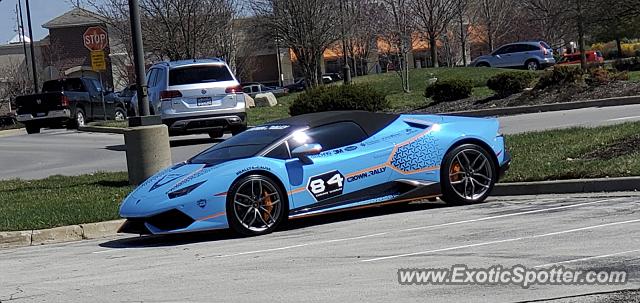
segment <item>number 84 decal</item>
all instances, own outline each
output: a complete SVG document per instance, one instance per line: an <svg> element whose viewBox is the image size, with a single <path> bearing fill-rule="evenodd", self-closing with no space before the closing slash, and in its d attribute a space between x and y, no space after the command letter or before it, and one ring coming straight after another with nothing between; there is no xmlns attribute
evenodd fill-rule
<svg viewBox="0 0 640 303"><path fill-rule="evenodd" d="M343 190L344 181L344 177L339 171L335 170L330 172L325 173L311 177L308 184L307 189L314 197L318 201L334 197L342 194Z"/></svg>

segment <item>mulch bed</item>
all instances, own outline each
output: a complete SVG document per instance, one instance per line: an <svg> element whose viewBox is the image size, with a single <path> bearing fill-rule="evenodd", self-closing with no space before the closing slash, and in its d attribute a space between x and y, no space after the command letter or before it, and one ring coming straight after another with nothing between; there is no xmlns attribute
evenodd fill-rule
<svg viewBox="0 0 640 303"><path fill-rule="evenodd" d="M512 95L505 98L494 96L483 98L472 97L456 101L431 104L425 107L416 109L412 112L431 113L438 113L500 107L549 104L565 102L580 101L616 97L640 95L640 82L628 81L617 81L606 84L593 86L567 86L559 88L550 88L542 90L533 90L522 93Z"/></svg>

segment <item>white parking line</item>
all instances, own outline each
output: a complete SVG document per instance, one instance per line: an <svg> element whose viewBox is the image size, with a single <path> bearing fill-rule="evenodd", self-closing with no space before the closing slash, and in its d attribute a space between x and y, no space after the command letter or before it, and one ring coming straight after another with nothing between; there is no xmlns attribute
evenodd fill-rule
<svg viewBox="0 0 640 303"><path fill-rule="evenodd" d="M614 121L627 120L640 118L640 116L628 116L627 117L623 117L617 118L609 119L606 121Z"/></svg>
<svg viewBox="0 0 640 303"><path fill-rule="evenodd" d="M635 250L625 251L621 252L602 255L595 256L576 259L569 260L558 262L544 264L542 265L534 266L534 268L548 267L548 266L572 263L590 260L594 259L605 258L614 256L627 254L635 252L640 252L640 248Z"/></svg>
<svg viewBox="0 0 640 303"><path fill-rule="evenodd" d="M221 258L245 255L269 252L286 250L296 248L320 244L325 244L353 240L362 239L391 234L419 230L440 228L455 225L478 222L497 219L530 214L538 213L584 206L623 199L624 197L613 198L594 201L561 206L527 211L513 213L486 217L452 222L439 224L416 227L389 231L346 238L342 238L322 241L304 243L287 246L266 249L250 251L221 255L217 255L203 256L206 257L214 257Z"/></svg>
<svg viewBox="0 0 640 303"><path fill-rule="evenodd" d="M500 240L479 243L467 245L452 247L438 249L425 251L401 254L362 260L360 262L369 262L385 260L418 255L425 255L431 253L455 250L473 247L484 246L501 243L510 242L533 239L564 234L599 228L640 222L640 218L635 220L632 220L617 222L602 224L598 225L566 230L542 234L537 235L520 237Z"/></svg>

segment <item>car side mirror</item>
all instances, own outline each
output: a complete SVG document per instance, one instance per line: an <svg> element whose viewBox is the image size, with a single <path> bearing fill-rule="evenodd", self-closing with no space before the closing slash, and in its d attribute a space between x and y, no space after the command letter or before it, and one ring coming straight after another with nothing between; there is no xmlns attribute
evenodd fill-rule
<svg viewBox="0 0 640 303"><path fill-rule="evenodd" d="M302 163L307 165L309 164L313 164L313 161L307 156L319 154L322 150L322 146L319 144L305 144L296 148L291 152L292 156L298 158Z"/></svg>

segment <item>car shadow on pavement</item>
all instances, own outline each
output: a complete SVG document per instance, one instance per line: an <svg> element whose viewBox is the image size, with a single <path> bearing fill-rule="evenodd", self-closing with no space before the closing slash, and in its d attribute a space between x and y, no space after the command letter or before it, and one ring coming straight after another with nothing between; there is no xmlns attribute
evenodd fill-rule
<svg viewBox="0 0 640 303"><path fill-rule="evenodd" d="M441 201L435 202L421 201L419 202L396 204L373 207L361 210L351 210L327 214L323 214L311 217L303 218L291 219L284 224L273 232L277 233L321 225L353 220L417 211L450 207ZM195 243L208 242L216 242L220 241L244 238L248 236L238 235L227 229L220 230L184 233L180 234L159 235L134 236L127 238L122 238L108 241L100 244L100 247L117 249L128 248L141 248L156 247L177 246Z"/></svg>

